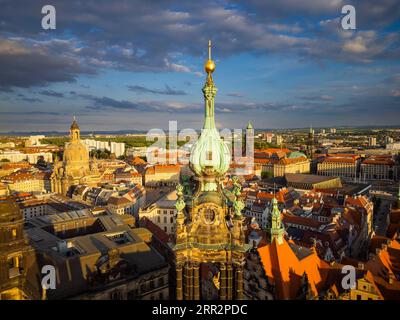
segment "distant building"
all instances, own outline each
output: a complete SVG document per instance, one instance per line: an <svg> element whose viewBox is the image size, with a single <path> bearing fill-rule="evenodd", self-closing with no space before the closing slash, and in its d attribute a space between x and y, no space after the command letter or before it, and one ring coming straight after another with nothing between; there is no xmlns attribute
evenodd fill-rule
<svg viewBox="0 0 400 320"><path fill-rule="evenodd" d="M262 138L264 141L265 139L267 143L272 143L274 135L274 134L269 132L266 132L262 133Z"/></svg>
<svg viewBox="0 0 400 320"><path fill-rule="evenodd" d="M355 179L357 177L357 173L359 161L359 156L350 154L334 154L330 155L327 155L319 158L319 162L317 164L317 174L325 176L337 176L345 178L351 178Z"/></svg>
<svg viewBox="0 0 400 320"><path fill-rule="evenodd" d="M40 146L42 145L40 140L45 139L45 136L43 135L37 135L33 136L30 136L25 142L25 146L27 147L36 146Z"/></svg>
<svg viewBox="0 0 400 320"><path fill-rule="evenodd" d="M283 176L287 173L310 173L310 161L303 153L297 152L291 152L286 149L275 149L274 148L275 152L261 152L258 149L255 153L254 163L262 167L261 173L266 173L270 177L276 177Z"/></svg>
<svg viewBox="0 0 400 320"><path fill-rule="evenodd" d="M295 189L303 190L322 189L328 189L341 188L342 184L339 177L325 177L317 175L305 174L295 174L289 173L285 175L286 185Z"/></svg>
<svg viewBox="0 0 400 320"><path fill-rule="evenodd" d="M330 132L331 134L335 134L336 132L336 128L330 128Z"/></svg>
<svg viewBox="0 0 400 320"><path fill-rule="evenodd" d="M377 141L376 137L372 137L372 136L368 138L369 142L369 146L375 146L377 145Z"/></svg>
<svg viewBox="0 0 400 320"><path fill-rule="evenodd" d="M118 195L120 196L115 195L110 197L107 202L107 205L110 211L113 213L121 215L124 214L129 214L135 216L136 219L139 219L139 210L145 205L146 199L146 192L144 188L139 184L133 188L123 195Z"/></svg>
<svg viewBox="0 0 400 320"><path fill-rule="evenodd" d="M399 167L394 160L392 156L389 155L385 156L371 156L361 162L360 178L364 180L397 180L399 176Z"/></svg>
<svg viewBox="0 0 400 320"><path fill-rule="evenodd" d="M180 173L180 164L174 165L155 165L147 168L145 172L144 179L145 186L153 186L151 187L166 185L175 185L179 183Z"/></svg>
<svg viewBox="0 0 400 320"><path fill-rule="evenodd" d="M139 218L141 219L145 217L169 235L174 235L176 228L176 213L175 204L177 197L176 190L173 190L164 196L153 203L148 205L139 211Z"/></svg>
<svg viewBox="0 0 400 320"><path fill-rule="evenodd" d="M397 143L390 143L386 144L386 149L389 150L400 150L400 142L395 142ZM1 158L1 154L0 156Z"/></svg>
<svg viewBox="0 0 400 320"><path fill-rule="evenodd" d="M275 143L277 146L281 146L283 144L283 140L284 141L282 136L280 135L276 135L275 138Z"/></svg>
<svg viewBox="0 0 400 320"><path fill-rule="evenodd" d="M394 142L394 139L389 136L386 136L384 141L386 145L391 144Z"/></svg>
<svg viewBox="0 0 400 320"><path fill-rule="evenodd" d="M20 170L20 171L15 172L1 178L2 183L6 184L8 188L11 192L51 192L50 178L50 174L43 172L32 172Z"/></svg>
<svg viewBox="0 0 400 320"><path fill-rule="evenodd" d="M13 163L19 162L26 161L31 164L36 164L39 159L39 158L43 157L44 161L48 162L52 162L53 160L53 156L51 152L39 151L37 152L33 151L29 151L23 152L15 150L2 150L4 151L0 151L0 161L4 159L8 160Z"/></svg>
<svg viewBox="0 0 400 320"><path fill-rule="evenodd" d="M96 150L106 150L113 154L117 157L123 156L125 153L125 143L121 143L110 141L112 142L106 141L99 141L92 139L85 139L81 141L87 146L87 147L89 151Z"/></svg>

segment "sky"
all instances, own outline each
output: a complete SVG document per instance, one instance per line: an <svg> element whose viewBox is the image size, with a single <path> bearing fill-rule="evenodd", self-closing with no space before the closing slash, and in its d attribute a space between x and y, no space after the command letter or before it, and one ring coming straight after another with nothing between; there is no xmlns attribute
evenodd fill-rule
<svg viewBox="0 0 400 320"><path fill-rule="evenodd" d="M168 128L168 121L178 121L178 128L202 128L204 103L201 90L205 81L203 66L207 56L207 43L210 38L213 44L212 55L217 65L213 77L218 90L216 98L216 121L219 128L244 128L250 120L255 128L328 127L337 126L400 125L400 4L398 0L308 0L184 1L154 0L150 1L96 0L0 0L0 132L15 131L67 131L74 115L83 131L110 130L149 130L153 128ZM341 9L347 3L356 8L356 30L344 30L341 26ZM56 9L56 30L42 30L42 6L52 4Z"/></svg>

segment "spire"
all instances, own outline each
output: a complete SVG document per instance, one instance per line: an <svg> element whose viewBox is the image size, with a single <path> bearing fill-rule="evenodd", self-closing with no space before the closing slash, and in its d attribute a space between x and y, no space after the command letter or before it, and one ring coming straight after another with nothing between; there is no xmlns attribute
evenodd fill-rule
<svg viewBox="0 0 400 320"><path fill-rule="evenodd" d="M282 223L281 214L281 213L278 207L278 202L275 196L272 200L272 208L271 221L272 219L270 234L271 232L271 244L275 238L278 244L282 244L283 242L284 228Z"/></svg>
<svg viewBox="0 0 400 320"><path fill-rule="evenodd" d="M212 73L214 72L216 67L214 62L211 58L211 40L209 40L208 45L208 59L205 63L204 68L207 74L206 83L203 88L203 92L205 99L205 120L204 124L203 129L210 129L215 128L214 107L214 102L215 96L217 92L217 88L214 85L212 77Z"/></svg>
<svg viewBox="0 0 400 320"><path fill-rule="evenodd" d="M249 130L250 130L254 129L252 123L249 121L246 129Z"/></svg>
<svg viewBox="0 0 400 320"><path fill-rule="evenodd" d="M216 128L214 114L215 110L214 106L215 102L215 98L217 91L212 78L212 74L215 69L215 64L211 57L211 40L208 43L208 59L205 63L204 68L207 75L206 82L202 90L205 102L205 112L203 129L199 138L193 147L190 154L190 166L194 173L198 176L221 177L228 171L231 157L230 151L227 145L221 138ZM217 187L216 181L212 181L210 179L201 186L203 191L216 191Z"/></svg>
<svg viewBox="0 0 400 320"><path fill-rule="evenodd" d="M208 59L205 64L204 67L207 74L207 82L208 82L212 83L213 82L211 73L212 74L214 72L216 67L214 62L211 57L211 51L212 45L211 40L209 40L208 45Z"/></svg>
<svg viewBox="0 0 400 320"><path fill-rule="evenodd" d="M78 129L79 131L79 127L77 123L76 118L77 117L73 116L73 121L71 125L71 129L70 127L71 131L73 129Z"/></svg>

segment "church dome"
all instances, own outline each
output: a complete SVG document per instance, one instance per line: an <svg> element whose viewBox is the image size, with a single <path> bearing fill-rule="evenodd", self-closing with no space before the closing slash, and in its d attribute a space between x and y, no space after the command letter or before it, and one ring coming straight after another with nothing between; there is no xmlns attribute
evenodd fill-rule
<svg viewBox="0 0 400 320"><path fill-rule="evenodd" d="M307 158L305 154L301 152L295 151L296 152L291 152L288 156L288 158L297 158L302 157Z"/></svg>
<svg viewBox="0 0 400 320"><path fill-rule="evenodd" d="M68 164L79 163L89 163L89 155L88 151L86 147L83 143L79 142L70 142L65 147L63 160Z"/></svg>
<svg viewBox="0 0 400 320"><path fill-rule="evenodd" d="M71 139L70 142L66 144L64 151L63 158L65 169L68 174L76 174L81 175L83 174L82 169L85 171L89 171L89 153L85 145L81 142L80 137L80 130L75 118L70 129L70 135Z"/></svg>

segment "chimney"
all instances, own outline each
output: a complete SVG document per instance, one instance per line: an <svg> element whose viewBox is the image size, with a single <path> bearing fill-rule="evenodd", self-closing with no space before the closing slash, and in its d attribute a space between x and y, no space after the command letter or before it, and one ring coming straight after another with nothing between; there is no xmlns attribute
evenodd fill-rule
<svg viewBox="0 0 400 320"><path fill-rule="evenodd" d="M57 242L57 248L59 252L59 253L63 253L63 254L67 252L68 248L67 245L67 241L63 240Z"/></svg>

